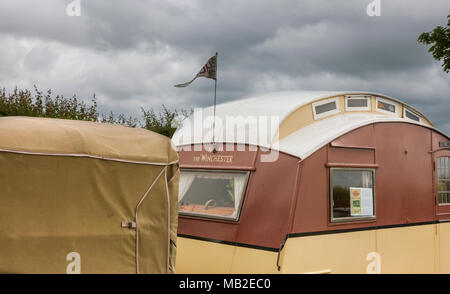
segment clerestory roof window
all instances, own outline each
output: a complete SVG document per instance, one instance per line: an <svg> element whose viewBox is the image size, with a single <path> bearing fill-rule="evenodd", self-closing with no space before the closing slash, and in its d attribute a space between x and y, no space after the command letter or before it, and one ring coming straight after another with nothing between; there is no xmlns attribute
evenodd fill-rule
<svg viewBox="0 0 450 294"><path fill-rule="evenodd" d="M397 103L389 100L383 99L378 97L376 101L376 105L377 111L395 115L399 114L398 113L398 107L399 107Z"/></svg>
<svg viewBox="0 0 450 294"><path fill-rule="evenodd" d="M312 103L314 118L314 119L318 119L334 114L339 113L340 111L338 98L332 98L328 99Z"/></svg>
<svg viewBox="0 0 450 294"><path fill-rule="evenodd" d="M411 110L405 107L404 106L404 110L403 117L414 121L420 122L421 120L421 116L414 111Z"/></svg>
<svg viewBox="0 0 450 294"><path fill-rule="evenodd" d="M345 107L346 111L370 111L371 109L370 100L370 96L352 95L350 96L346 96L345 99Z"/></svg>

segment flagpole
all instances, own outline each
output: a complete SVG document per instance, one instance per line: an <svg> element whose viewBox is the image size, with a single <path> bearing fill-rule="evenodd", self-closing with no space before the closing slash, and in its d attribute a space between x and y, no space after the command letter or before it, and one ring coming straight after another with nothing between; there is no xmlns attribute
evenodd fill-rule
<svg viewBox="0 0 450 294"><path fill-rule="evenodd" d="M218 54L216 51L216 76L215 80L214 95L214 102L213 119L213 141L212 139L213 147L214 152L215 150L215 131L216 113L216 99L217 81L217 75L218 61L217 56L218 58Z"/></svg>

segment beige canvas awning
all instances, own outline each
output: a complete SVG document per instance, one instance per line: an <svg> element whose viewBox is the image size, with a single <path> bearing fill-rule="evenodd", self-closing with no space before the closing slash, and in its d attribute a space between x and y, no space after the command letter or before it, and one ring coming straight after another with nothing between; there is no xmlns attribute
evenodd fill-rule
<svg viewBox="0 0 450 294"><path fill-rule="evenodd" d="M178 158L169 138L146 130L99 123L54 119L15 117L0 118L0 273L160 273L173 272L175 259L177 220L178 175Z"/></svg>

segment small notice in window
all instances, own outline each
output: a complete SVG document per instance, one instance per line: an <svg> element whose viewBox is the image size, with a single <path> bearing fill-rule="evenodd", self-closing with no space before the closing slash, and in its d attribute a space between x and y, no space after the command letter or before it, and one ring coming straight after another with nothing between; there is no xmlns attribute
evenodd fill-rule
<svg viewBox="0 0 450 294"><path fill-rule="evenodd" d="M350 187L350 206L351 216L373 216L373 199L372 188Z"/></svg>

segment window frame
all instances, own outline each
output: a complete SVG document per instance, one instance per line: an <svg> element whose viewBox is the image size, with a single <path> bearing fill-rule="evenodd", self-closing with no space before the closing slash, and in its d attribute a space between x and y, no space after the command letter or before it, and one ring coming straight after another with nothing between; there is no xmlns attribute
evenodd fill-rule
<svg viewBox="0 0 450 294"><path fill-rule="evenodd" d="M251 174L251 171L245 170L234 170L220 169L190 168L180 168L180 178L182 171L195 172L208 172L225 173L246 174L246 180L243 189L243 194L240 200L238 211L235 218L225 216L215 215L211 214L211 215L199 213L191 212L184 212L180 211L179 203L179 199L177 200L178 208L178 215L181 216L211 220L219 220L236 223L239 222L240 218L243 209L244 198L246 197Z"/></svg>
<svg viewBox="0 0 450 294"><path fill-rule="evenodd" d="M437 204L439 206L450 206L450 202L442 202L442 204L439 200L439 194L442 193L447 193L450 191L439 191L439 172L438 159L441 158L445 158L445 157L449 158L449 162L450 160L450 155L442 155L435 158L436 170L436 186ZM450 181L450 177L449 179L444 179L444 181Z"/></svg>
<svg viewBox="0 0 450 294"><path fill-rule="evenodd" d="M376 204L376 168L350 167L330 167L329 170L329 215L330 223L346 223L362 221L372 221L376 220L377 213ZM373 216L357 216L343 217L335 218L333 212L334 203L333 200L333 171L337 170L368 171L372 171L372 176L373 188L372 186L373 194Z"/></svg>
<svg viewBox="0 0 450 294"><path fill-rule="evenodd" d="M336 114L341 112L340 109L339 99L338 97L335 97L331 98L319 101L312 103L312 107L314 120L315 120L326 117L331 115ZM328 111L318 114L316 112L316 107L319 106L330 103L331 102L335 102L336 108L336 109Z"/></svg>
<svg viewBox="0 0 450 294"><path fill-rule="evenodd" d="M403 118L410 120L410 121L419 122L419 123L422 122L422 116L418 113L410 108L409 108L405 106L403 106ZM411 113L413 115L418 117L419 119L419 121L414 120L406 116L406 113L407 111Z"/></svg>
<svg viewBox="0 0 450 294"><path fill-rule="evenodd" d="M345 110L348 111L371 111L371 97L367 95L347 95L349 96L345 96ZM352 107L348 106L348 101L354 99L365 99L367 102L367 106L365 107Z"/></svg>
<svg viewBox="0 0 450 294"><path fill-rule="evenodd" d="M433 165L432 169L433 179L432 185L433 191L435 210L435 215L437 220L441 220L450 221L450 203L448 204L444 203L440 204L439 202L438 185L437 162L437 158L442 157L450 157L450 148L445 147L443 148L439 148L434 150L433 157Z"/></svg>
<svg viewBox="0 0 450 294"><path fill-rule="evenodd" d="M395 102L391 100L385 99L380 97L376 97L376 103L375 108L376 106L376 111L396 116L400 115L399 114L399 103ZM395 112L391 112L380 108L378 107L378 103L379 101L385 103L395 106Z"/></svg>

